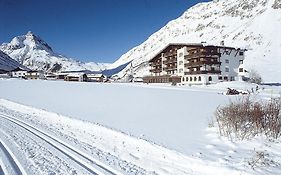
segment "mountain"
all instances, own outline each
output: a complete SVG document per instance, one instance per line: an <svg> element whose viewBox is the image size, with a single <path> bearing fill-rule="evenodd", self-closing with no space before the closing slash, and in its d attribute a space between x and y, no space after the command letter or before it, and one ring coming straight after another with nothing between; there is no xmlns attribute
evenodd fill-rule
<svg viewBox="0 0 281 175"><path fill-rule="evenodd" d="M76 70L85 70L100 71L105 69L109 64L95 63L94 62L88 63L84 63L61 55L54 52L52 48L44 41L38 36L29 31L26 35L14 37L10 43L5 43L0 46L0 49L12 58L22 64L31 69L36 70L41 70L53 72L59 71Z"/></svg>
<svg viewBox="0 0 281 175"><path fill-rule="evenodd" d="M148 74L148 65L146 62L150 59L165 46L169 43L198 43L205 42L208 44L218 45L222 40L228 46L243 48L248 49L245 61L245 67L249 69L254 69L261 74L265 82L281 82L281 35L280 31L281 25L281 0L215 0L208 2L200 3L192 7L185 12L178 18L171 21L157 32L151 35L148 39L138 46L130 50L113 63L109 68L117 67L131 61L136 75L143 75ZM123 77L129 70L129 66L117 74L119 77Z"/></svg>
<svg viewBox="0 0 281 175"><path fill-rule="evenodd" d="M0 73L8 71L10 71L19 67L19 68L26 69L26 67L22 65L13 59L8 56L8 55L1 51L0 52Z"/></svg>

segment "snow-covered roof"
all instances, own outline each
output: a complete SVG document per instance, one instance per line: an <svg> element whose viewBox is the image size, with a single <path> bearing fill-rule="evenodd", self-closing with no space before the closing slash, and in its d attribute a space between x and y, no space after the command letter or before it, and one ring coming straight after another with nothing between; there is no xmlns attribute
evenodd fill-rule
<svg viewBox="0 0 281 175"><path fill-rule="evenodd" d="M87 74L88 79L89 78L94 77L98 77L99 78L105 75L101 74Z"/></svg>
<svg viewBox="0 0 281 175"><path fill-rule="evenodd" d="M84 73L70 73L66 75L68 76L66 77L80 77L86 74Z"/></svg>
<svg viewBox="0 0 281 175"><path fill-rule="evenodd" d="M60 73L56 73L56 75L67 75L71 73L66 73L58 72Z"/></svg>

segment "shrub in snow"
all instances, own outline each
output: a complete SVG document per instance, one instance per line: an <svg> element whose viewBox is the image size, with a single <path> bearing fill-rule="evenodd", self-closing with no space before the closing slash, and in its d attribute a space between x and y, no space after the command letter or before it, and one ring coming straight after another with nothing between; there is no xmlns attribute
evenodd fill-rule
<svg viewBox="0 0 281 175"><path fill-rule="evenodd" d="M276 138L280 137L281 131L281 116L280 112L281 108L281 99L272 99L267 102L259 102L252 100L248 97L241 97L235 102L231 102L227 105L222 107L218 107L215 114L217 124L218 124L220 135L229 137L231 139L234 137L240 139L247 139L255 136L260 134L264 134L269 138Z"/></svg>
<svg viewBox="0 0 281 175"><path fill-rule="evenodd" d="M277 164L272 160L270 160L269 155L266 151L255 151L254 155L247 161L249 166L251 166L252 169L254 169L258 167L265 166L267 166Z"/></svg>

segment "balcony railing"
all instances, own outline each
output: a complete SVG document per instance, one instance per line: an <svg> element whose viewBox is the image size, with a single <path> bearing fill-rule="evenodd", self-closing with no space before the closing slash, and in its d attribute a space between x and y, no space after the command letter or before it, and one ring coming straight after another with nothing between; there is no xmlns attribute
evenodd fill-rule
<svg viewBox="0 0 281 175"><path fill-rule="evenodd" d="M185 59L190 60L188 59L203 58L216 58L220 57L221 54L219 53L197 53L195 54L190 54L185 56Z"/></svg>
<svg viewBox="0 0 281 175"><path fill-rule="evenodd" d="M161 66L163 64L161 62L157 63L159 62L155 63L150 63L149 66Z"/></svg>
<svg viewBox="0 0 281 175"><path fill-rule="evenodd" d="M185 75L189 75L200 74L221 74L221 71L219 70L200 70L198 71L193 71L185 72Z"/></svg>
<svg viewBox="0 0 281 175"><path fill-rule="evenodd" d="M150 69L149 71L154 73L158 73L162 72L162 69Z"/></svg>
<svg viewBox="0 0 281 175"><path fill-rule="evenodd" d="M177 70L177 66L167 66L169 67L164 67L163 70L166 71Z"/></svg>
<svg viewBox="0 0 281 175"><path fill-rule="evenodd" d="M166 52L168 53L164 53L164 57L169 57L178 55L177 54L177 52Z"/></svg>
<svg viewBox="0 0 281 175"><path fill-rule="evenodd" d="M163 64L177 63L177 59L169 59L164 61L163 60Z"/></svg>
<svg viewBox="0 0 281 175"><path fill-rule="evenodd" d="M185 67L196 67L206 65L221 65L221 62L208 60L204 60L204 61L193 62L185 63Z"/></svg>

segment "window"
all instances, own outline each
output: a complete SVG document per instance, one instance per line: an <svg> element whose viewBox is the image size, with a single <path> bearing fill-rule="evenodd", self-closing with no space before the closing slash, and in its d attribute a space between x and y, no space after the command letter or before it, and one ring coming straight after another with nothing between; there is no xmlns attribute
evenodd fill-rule
<svg viewBox="0 0 281 175"><path fill-rule="evenodd" d="M182 51L180 54L179 52L179 57L182 57L183 55Z"/></svg>
<svg viewBox="0 0 281 175"><path fill-rule="evenodd" d="M208 81L212 81L212 77L210 76L209 75Z"/></svg>
<svg viewBox="0 0 281 175"><path fill-rule="evenodd" d="M226 76L225 75L224 80L228 81L228 77Z"/></svg>
<svg viewBox="0 0 281 175"><path fill-rule="evenodd" d="M243 64L243 60L239 60L239 63L242 64Z"/></svg>
<svg viewBox="0 0 281 175"><path fill-rule="evenodd" d="M197 77L194 77L194 81L197 81Z"/></svg>
<svg viewBox="0 0 281 175"><path fill-rule="evenodd" d="M229 72L229 68L227 66L225 69L225 72Z"/></svg>
<svg viewBox="0 0 281 175"><path fill-rule="evenodd" d="M198 79L198 81L201 81L201 76L199 76Z"/></svg>
<svg viewBox="0 0 281 175"><path fill-rule="evenodd" d="M183 63L183 61L179 61L179 65L182 65Z"/></svg>
<svg viewBox="0 0 281 175"><path fill-rule="evenodd" d="M192 77L190 77L190 81L192 81Z"/></svg>
<svg viewBox="0 0 281 175"><path fill-rule="evenodd" d="M231 51L232 50L227 50L227 49L223 52L227 55L230 55Z"/></svg>
<svg viewBox="0 0 281 175"><path fill-rule="evenodd" d="M219 76L218 79L221 80L223 79L222 76Z"/></svg>
<svg viewBox="0 0 281 175"><path fill-rule="evenodd" d="M188 77L186 77L186 81L188 81Z"/></svg>
<svg viewBox="0 0 281 175"><path fill-rule="evenodd" d="M227 60L226 58L225 63L228 64L229 62L228 58Z"/></svg>
<svg viewBox="0 0 281 175"><path fill-rule="evenodd" d="M241 50L239 53L239 56L243 56L244 54L243 50L242 52Z"/></svg>
<svg viewBox="0 0 281 175"><path fill-rule="evenodd" d="M239 72L243 72L243 68L239 68Z"/></svg>
<svg viewBox="0 0 281 175"><path fill-rule="evenodd" d="M182 73L183 71L183 69L179 69L179 73Z"/></svg>

